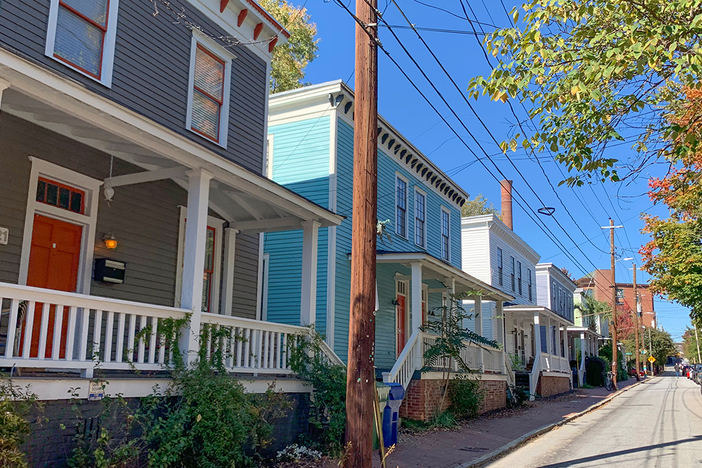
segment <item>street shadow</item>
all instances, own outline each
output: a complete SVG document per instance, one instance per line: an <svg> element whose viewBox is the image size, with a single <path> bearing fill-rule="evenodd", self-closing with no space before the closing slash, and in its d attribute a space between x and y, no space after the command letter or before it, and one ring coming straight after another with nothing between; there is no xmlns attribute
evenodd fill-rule
<svg viewBox="0 0 702 468"><path fill-rule="evenodd" d="M699 435L685 439L669 442L643 446L635 448L613 452L577 459L570 460L558 463L540 466L539 468L564 468L573 466L573 465L607 459L619 456L633 454L645 451L677 445L697 441L702 441L702 435Z"/></svg>

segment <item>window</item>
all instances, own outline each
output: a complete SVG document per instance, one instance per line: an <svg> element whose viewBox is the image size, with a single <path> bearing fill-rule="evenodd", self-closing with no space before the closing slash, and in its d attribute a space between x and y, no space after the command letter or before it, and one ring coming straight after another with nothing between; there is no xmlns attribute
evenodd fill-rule
<svg viewBox="0 0 702 468"><path fill-rule="evenodd" d="M45 54L67 65L80 73L93 79L108 87L111 85L116 28L116 20L118 0L52 0L49 15Z"/></svg>
<svg viewBox="0 0 702 468"><path fill-rule="evenodd" d="M518 292L521 296L522 294L522 266L521 262L517 262L518 286Z"/></svg>
<svg viewBox="0 0 702 468"><path fill-rule="evenodd" d="M223 220L209 216L206 235L205 256L204 262L202 300L202 312L219 313L219 296L221 269L222 271ZM175 303L176 307L180 306L185 245L185 235L187 219L187 211L186 207L181 207L181 216L179 229L178 248L177 278Z"/></svg>
<svg viewBox="0 0 702 468"><path fill-rule="evenodd" d="M84 214L84 210L85 192L60 183L39 177L37 185L36 201L80 214Z"/></svg>
<svg viewBox="0 0 702 468"><path fill-rule="evenodd" d="M551 299L550 308L555 311L557 300L557 292L556 285L555 281L551 281Z"/></svg>
<svg viewBox="0 0 702 468"><path fill-rule="evenodd" d="M418 191L415 191L415 244L426 249L426 224L425 220L426 214L426 196L422 193Z"/></svg>
<svg viewBox="0 0 702 468"><path fill-rule="evenodd" d="M273 153L274 135L270 134L267 138L266 157L264 160L263 173L264 176L272 180L273 178Z"/></svg>
<svg viewBox="0 0 702 468"><path fill-rule="evenodd" d="M407 182L400 177L396 177L396 234L403 237L407 238Z"/></svg>
<svg viewBox="0 0 702 468"><path fill-rule="evenodd" d="M498 279L498 283L501 287L503 284L503 252L501 248L497 248L497 259Z"/></svg>
<svg viewBox="0 0 702 468"><path fill-rule="evenodd" d="M511 261L511 287L512 291L516 291L515 282L515 259L514 257L510 257Z"/></svg>
<svg viewBox="0 0 702 468"><path fill-rule="evenodd" d="M527 268L526 272L527 274L527 283L528 297L529 301L533 301L532 290L532 285L531 270Z"/></svg>
<svg viewBox="0 0 702 468"><path fill-rule="evenodd" d="M446 261L449 261L450 257L450 213L447 211L442 209L441 214L441 258Z"/></svg>
<svg viewBox="0 0 702 468"><path fill-rule="evenodd" d="M194 31L192 40L188 102L188 112L186 120L186 127L201 136L214 142L221 146L226 147L228 125L231 66L232 55L210 39Z"/></svg>

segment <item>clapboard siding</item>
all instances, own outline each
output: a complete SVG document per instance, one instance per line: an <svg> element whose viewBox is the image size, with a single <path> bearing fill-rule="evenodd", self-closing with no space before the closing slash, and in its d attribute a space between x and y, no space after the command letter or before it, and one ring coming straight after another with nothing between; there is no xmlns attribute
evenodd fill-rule
<svg viewBox="0 0 702 468"><path fill-rule="evenodd" d="M94 252L96 258L107 257L126 262L127 268L125 283L117 286L92 281L91 294L101 296L168 306L173 306L175 297L176 265L179 223L179 205L187 205L187 192L170 180L118 187L113 201L108 205L102 196L99 201ZM19 268L31 166L28 156L34 156L100 180L109 176L110 156L85 145L3 112L0 116L0 181L0 226L10 228L10 241L8 246L0 246L0 281L18 283ZM238 316L255 318L258 262L258 236L238 235L237 240L233 313ZM133 173L141 169L115 158L114 175ZM102 236L111 231L119 241L119 248L110 252L103 247Z"/></svg>
<svg viewBox="0 0 702 468"><path fill-rule="evenodd" d="M336 230L337 236L336 282L334 351L346 362L348 351L348 344L350 303L351 265L348 255L351 251L352 231L352 219L348 216ZM337 211L342 214L352 213L353 197L353 128L342 119L338 117L337 136Z"/></svg>
<svg viewBox="0 0 702 468"><path fill-rule="evenodd" d="M118 11L113 80L111 90L44 55L50 0L3 0L0 4L0 46L12 51L65 77L78 82L90 90L138 113L174 131L257 174L261 173L264 148L265 113L268 88L266 77L266 63L245 46L234 47L235 58L232 63L231 97L227 148L223 149L185 128L191 41L191 31L182 23L178 23L164 10L155 16L152 2L121 0ZM229 35L186 1L172 0L173 9L184 11L190 20L215 36Z"/></svg>
<svg viewBox="0 0 702 468"><path fill-rule="evenodd" d="M272 158L272 179L278 183L324 207L329 207L329 168L330 116L283 124L269 127L269 134L274 136ZM265 235L264 252L269 254L267 317L269 321L298 325L300 321L302 267L302 230L269 233ZM318 234L317 291L316 298L316 328L322 335L326 334L327 314L328 234L328 228L321 228Z"/></svg>
<svg viewBox="0 0 702 468"><path fill-rule="evenodd" d="M489 284L491 283L491 268L497 268L490 265L490 251L489 232L487 228L482 229L476 229L470 232L470 235L461 234L462 269L467 273Z"/></svg>
<svg viewBox="0 0 702 468"><path fill-rule="evenodd" d="M378 155L378 219L382 221L389 220L388 229L392 240L391 244L379 242L378 249L401 252L413 252L424 251L437 258L441 258L441 215L442 207L447 209L450 214L450 249L449 264L461 269L461 256L460 211L454 204L450 204L435 192L412 172L407 170L405 165L400 163L397 159L379 150ZM405 238L396 234L396 177L397 173L408 180L407 219L407 237ZM415 206L415 187L426 193L426 220L427 242L426 249L415 244L414 214Z"/></svg>

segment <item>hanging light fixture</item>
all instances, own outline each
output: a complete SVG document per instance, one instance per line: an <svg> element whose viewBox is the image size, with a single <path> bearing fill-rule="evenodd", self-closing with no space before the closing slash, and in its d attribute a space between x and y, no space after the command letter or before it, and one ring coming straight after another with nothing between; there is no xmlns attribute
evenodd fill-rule
<svg viewBox="0 0 702 468"><path fill-rule="evenodd" d="M105 247L109 250L115 250L118 246L118 242L112 232L109 232L103 236L103 241L105 245Z"/></svg>

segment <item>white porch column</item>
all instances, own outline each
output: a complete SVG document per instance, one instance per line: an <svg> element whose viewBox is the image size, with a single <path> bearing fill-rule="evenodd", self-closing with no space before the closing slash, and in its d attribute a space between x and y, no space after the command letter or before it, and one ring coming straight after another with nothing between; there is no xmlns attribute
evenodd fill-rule
<svg viewBox="0 0 702 468"><path fill-rule="evenodd" d="M188 213L186 226L183 262L183 273L181 297L181 307L192 311L189 324L183 332L181 340L181 349L186 355L185 359L187 364L193 361L197 355L202 309L203 285L208 213L209 185L213 175L203 169L197 169L188 172Z"/></svg>
<svg viewBox="0 0 702 468"><path fill-rule="evenodd" d="M533 351L535 360L537 354L541 352L541 343L540 324L540 320L539 313L535 311L534 316L534 345L535 349ZM535 361L534 365L536 366L537 364Z"/></svg>
<svg viewBox="0 0 702 468"><path fill-rule="evenodd" d="M546 323L546 353L551 355L553 346L552 342L551 325L551 321L550 317L545 317L547 318Z"/></svg>
<svg viewBox="0 0 702 468"><path fill-rule="evenodd" d="M232 315L234 280L235 263L236 235L240 232L236 229L232 228L228 228L224 230L224 262L223 281L222 310L223 315Z"/></svg>
<svg viewBox="0 0 702 468"><path fill-rule="evenodd" d="M584 366L585 362L586 350L589 346L587 345L584 332L581 332L580 337L581 357L581 361L579 365Z"/></svg>
<svg viewBox="0 0 702 468"><path fill-rule="evenodd" d="M303 221L303 241L301 295L300 325L305 326L314 324L316 320L316 303L317 281L318 249L318 231L320 223L316 221Z"/></svg>
<svg viewBox="0 0 702 468"><path fill-rule="evenodd" d="M420 262L411 262L411 289L410 293L411 297L411 333L418 331L423 324L422 309L422 266ZM421 369L423 366L423 357L421 354L421 347L420 349L420 353L416 353L414 365L415 369Z"/></svg>
<svg viewBox="0 0 702 468"><path fill-rule="evenodd" d="M422 266L420 262L413 262L411 265L411 314L411 334L418 330L423 325L422 308L422 301L421 297L422 293Z"/></svg>
<svg viewBox="0 0 702 468"><path fill-rule="evenodd" d="M498 336L497 340L502 346L503 359L501 359L502 373L506 375L506 366L504 356L506 352L505 320L503 305L503 301L496 301L496 308L497 332ZM515 352L516 355L516 349Z"/></svg>
<svg viewBox="0 0 702 468"><path fill-rule="evenodd" d="M561 333L560 322L556 320L554 338L556 342L554 348L555 355L560 358L561 356L561 346L562 348L561 339Z"/></svg>
<svg viewBox="0 0 702 468"><path fill-rule="evenodd" d="M474 304L474 315L475 333L483 337L482 312L482 307L481 296L473 296ZM482 347L479 347L477 357L478 355L478 366L481 373L484 369L484 364L483 351Z"/></svg>

